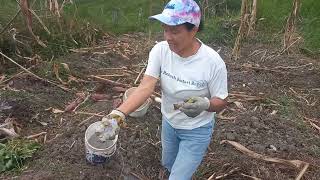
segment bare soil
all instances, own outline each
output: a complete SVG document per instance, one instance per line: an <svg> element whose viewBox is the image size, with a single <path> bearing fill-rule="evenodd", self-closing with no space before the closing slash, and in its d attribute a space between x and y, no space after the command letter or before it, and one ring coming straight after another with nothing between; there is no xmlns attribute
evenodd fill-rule
<svg viewBox="0 0 320 180"><path fill-rule="evenodd" d="M85 161L84 133L87 127L92 123L102 118L95 116L81 126L77 125L92 115L75 113L55 114L45 109L50 107L63 110L68 103L77 98L76 92L93 92L98 91L110 95L115 99L121 98L122 94L112 91L112 86L106 86L93 79L88 75L119 74L124 74L124 77L105 77L116 81L133 85L135 80L147 59L149 51L154 41L148 41L143 34L133 34L120 37L108 37L102 40L100 46L114 44L112 51L109 46L83 52L73 53L68 56L59 58L55 61L68 64L72 76L76 77L78 81L72 82L67 85L72 91L65 91L58 87L36 79L30 75L23 74L15 77L4 85L0 91L0 123L9 116L16 119L22 128L21 135L26 136L42 132L47 132L46 141L40 151L27 163L26 168L22 173L3 173L0 177L4 179L143 179L158 179L162 168L160 163L161 151L160 135L161 129L161 115L158 104L154 101L144 118L137 118L127 117L127 127L121 129L117 146L117 151L108 164L97 166L90 165ZM223 140L229 140L238 142L254 152L274 157L291 160L295 159L311 163L302 179L320 179L320 131L313 127L310 122L320 126L320 60L306 57L300 54L286 54L278 55L277 49L270 45L256 43L244 45L241 58L235 61L230 58L230 48L213 44L208 44L216 50L221 49L220 53L227 65L229 76L230 103L227 109L217 117L213 138L206 156L193 179L206 179L210 177L224 179L252 179L248 176L264 179L295 179L300 170L286 165L267 162L247 156L230 145L219 143ZM85 112L107 114L115 105L113 100L97 101L88 100L78 108L77 112ZM36 72L42 71L48 65L44 62L32 70ZM47 69L48 75L44 78L50 78L59 83L51 69ZM44 143L44 137L40 136L37 140ZM126 56L121 56L127 51L133 53Z"/></svg>

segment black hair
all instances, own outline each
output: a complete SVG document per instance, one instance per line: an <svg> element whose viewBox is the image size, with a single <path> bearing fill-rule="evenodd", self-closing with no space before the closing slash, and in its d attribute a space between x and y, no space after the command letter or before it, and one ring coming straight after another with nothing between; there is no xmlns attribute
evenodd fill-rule
<svg viewBox="0 0 320 180"><path fill-rule="evenodd" d="M195 26L195 25L188 22L181 24L184 25L187 29L188 31L192 31L192 30ZM202 26L204 26L202 20L201 20L198 28L198 32L202 31L204 27Z"/></svg>
<svg viewBox="0 0 320 180"><path fill-rule="evenodd" d="M188 31L191 31L195 26L196 25L186 22L188 23L184 23L184 24ZM198 32L199 32L203 30L204 28L204 24L202 20L202 19L201 17L200 23L198 29L197 33ZM200 0L194 0L197 4L199 7L200 8L201 7L200 4Z"/></svg>

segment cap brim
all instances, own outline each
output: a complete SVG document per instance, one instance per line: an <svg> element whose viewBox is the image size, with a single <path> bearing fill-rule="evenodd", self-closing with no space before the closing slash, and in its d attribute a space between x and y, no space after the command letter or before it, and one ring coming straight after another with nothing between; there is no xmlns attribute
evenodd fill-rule
<svg viewBox="0 0 320 180"><path fill-rule="evenodd" d="M171 19L171 17L166 16L162 14L156 14L158 15L150 16L149 19L152 20L157 20L165 24L172 26L179 25L179 24L174 23Z"/></svg>

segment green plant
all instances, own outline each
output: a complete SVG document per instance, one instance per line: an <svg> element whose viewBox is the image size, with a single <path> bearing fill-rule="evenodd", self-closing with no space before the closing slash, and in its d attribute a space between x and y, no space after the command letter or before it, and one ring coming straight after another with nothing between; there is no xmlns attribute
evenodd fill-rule
<svg viewBox="0 0 320 180"><path fill-rule="evenodd" d="M282 96L278 99L278 103L279 102L281 106L280 105L279 109L280 107L279 112L282 116L291 118L292 117L296 117L295 114L296 110L292 99L289 98L291 97L286 96Z"/></svg>
<svg viewBox="0 0 320 180"><path fill-rule="evenodd" d="M286 120L293 122L298 130L302 132L308 131L310 130L306 124L302 119L304 118L300 117L299 112L297 108L297 104L295 102L291 97L287 96L282 96L276 101L278 101L280 105L279 108L279 114Z"/></svg>
<svg viewBox="0 0 320 180"><path fill-rule="evenodd" d="M23 47L19 50L23 50L28 58L31 54L38 54L45 60L49 60L53 57L61 56L69 53L69 49L96 45L105 32L116 34L121 34L131 32L148 32L149 34L161 32L161 25L158 21L154 23L149 21L148 16L162 12L164 4L169 0L160 1L144 0L138 0L134 1L128 0L109 1L101 0L92 1L84 0L74 0L72 4L66 4L61 12L61 18L48 11L48 8L43 1L36 1L32 8L42 20L51 33L47 33L37 19L33 16L33 27L34 33L47 45L47 49L42 47L36 43L29 33L22 17L20 13L10 26L0 37L0 49L8 55L13 56L16 48L9 30L16 27L17 32L16 39L31 47ZM207 43L214 42L232 45L236 34L239 23L239 16L241 1L237 0L218 0L214 1L198 0L201 7L204 8L205 28L203 32L199 34L199 38ZM258 2L258 21L257 26L258 32L257 41L281 43L282 32L291 9L292 1L274 0L263 0ZM320 31L320 13L318 0L308 0L302 2L300 17L298 23L297 30L304 40L301 50L308 54L320 53L320 36L318 32ZM0 0L0 3L4 5L0 7L0 30L2 30L15 14L19 8L16 1L12 0Z"/></svg>
<svg viewBox="0 0 320 180"><path fill-rule="evenodd" d="M320 3L316 0L307 0L305 1L301 1L301 7L299 15L299 19L297 21L297 32L303 37L304 41L302 49L309 54L320 54L320 36L318 32L320 31L320 11L318 10L320 7ZM271 37L274 33L282 34L286 24L286 21L289 15L292 8L292 1L274 0L263 0L258 2L258 18L263 18L258 23L258 29L264 33L265 33L267 37Z"/></svg>
<svg viewBox="0 0 320 180"><path fill-rule="evenodd" d="M85 24L88 22L97 25L98 28L110 31L116 34L120 34L128 32L139 31L146 32L149 28L149 22L148 17L152 14L160 13L162 10L163 2L161 1L140 0L136 1L127 0L111 1L98 0L94 1L81 0L77 0L73 2L75 3L65 7L66 15L72 18L80 23Z"/></svg>
<svg viewBox="0 0 320 180"><path fill-rule="evenodd" d="M320 144L318 143L316 144L314 144L310 147L309 152L312 156L319 157L320 157ZM317 140L314 141L317 142Z"/></svg>
<svg viewBox="0 0 320 180"><path fill-rule="evenodd" d="M237 28L234 27L238 24L237 23L236 16L234 15L235 16L217 17L211 18L204 22L204 31L199 33L199 37L203 42L208 43L214 42L217 43L221 43L229 45L232 45L234 39L237 32Z"/></svg>
<svg viewBox="0 0 320 180"><path fill-rule="evenodd" d="M40 147L40 145L34 141L19 139L21 140L13 140L9 141L5 144L0 143L0 172L2 172L12 170L20 170L23 166L25 161L33 155Z"/></svg>

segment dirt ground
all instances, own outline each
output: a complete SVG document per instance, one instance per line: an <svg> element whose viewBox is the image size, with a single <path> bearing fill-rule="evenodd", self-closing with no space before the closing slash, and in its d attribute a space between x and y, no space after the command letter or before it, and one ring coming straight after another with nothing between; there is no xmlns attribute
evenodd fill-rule
<svg viewBox="0 0 320 180"><path fill-rule="evenodd" d="M155 41L148 41L143 34L133 34L120 37L107 37L101 41L100 48L79 50L65 57L61 57L53 61L67 64L71 72L60 75L62 79L71 75L77 78L65 85L72 90L68 92L51 84L38 80L30 75L22 74L14 77L9 81L2 85L0 92L0 122L9 117L15 118L22 128L20 135L27 136L43 132L47 132L45 141L43 136L36 138L40 142L45 142L43 146L27 164L26 168L21 174L7 173L0 175L4 179L132 179L159 179L161 147L160 139L161 125L161 115L158 104L154 101L144 118L127 118L127 128L121 129L117 146L117 151L109 163L102 166L92 166L85 161L84 132L91 123L100 120L101 117L81 113L81 112L107 114L116 104L122 94L113 90L111 86L106 86L89 75L97 75L116 74L121 76L116 77L104 76L109 79L134 86L134 82L147 60L148 52ZM231 48L214 44L208 44L219 52L227 64L229 76L229 103L228 108L217 116L213 138L206 156L199 169L193 179L208 179L211 175L212 179L254 179L254 177L264 179L295 179L301 169L282 164L255 159L239 151L229 144L220 144L223 139L237 142L257 153L273 157L291 160L301 160L311 164L301 179L320 179L320 131L310 124L320 125L320 59L312 59L299 54L284 54L280 55L274 46L257 43L244 45L241 58L233 61L230 57ZM111 95L113 99L95 102L90 99L84 103L73 113L54 113L47 108L53 108L63 110L67 104L77 98L77 92L93 93L98 92ZM39 73L45 69L49 72L42 77L59 82L54 74L52 68L46 69L49 65L43 61L31 70ZM90 117L92 118L79 127L80 122ZM1 108L5 105L11 108Z"/></svg>

